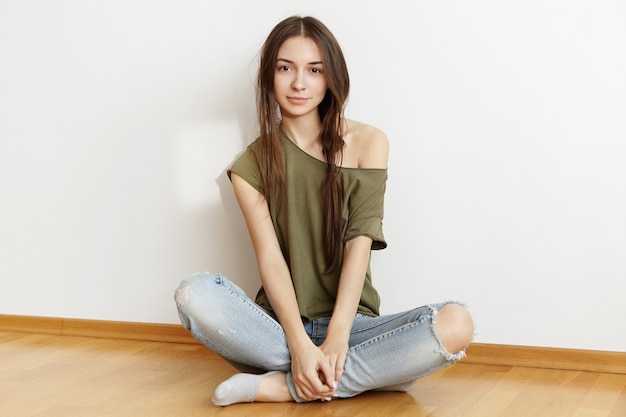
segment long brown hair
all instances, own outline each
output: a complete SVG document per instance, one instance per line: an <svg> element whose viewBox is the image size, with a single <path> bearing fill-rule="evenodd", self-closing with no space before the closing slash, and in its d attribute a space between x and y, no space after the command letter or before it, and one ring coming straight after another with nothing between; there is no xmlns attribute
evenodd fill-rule
<svg viewBox="0 0 626 417"><path fill-rule="evenodd" d="M327 86L327 90L324 98L318 107L321 123L321 130L320 134L324 156L327 162L328 176L321 190L325 216L324 224L325 254L327 265L327 272L336 271L339 266L342 241L342 232L343 190L337 178L343 153L342 124L344 106L349 95L349 76L343 52L334 36L324 24L312 17L292 16L282 21L275 26L264 43L261 54L257 86L257 112L260 131L261 154L260 163L263 185L269 204L273 204L270 196L278 195L283 198L281 191L285 189L285 176L279 141L280 121L274 94L274 76L278 51L283 42L292 37L300 36L312 39L319 49L323 60Z"/></svg>

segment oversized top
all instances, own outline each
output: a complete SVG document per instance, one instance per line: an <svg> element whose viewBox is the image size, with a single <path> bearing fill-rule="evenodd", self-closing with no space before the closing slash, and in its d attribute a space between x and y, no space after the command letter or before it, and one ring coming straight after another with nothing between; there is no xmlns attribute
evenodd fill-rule
<svg viewBox="0 0 626 417"><path fill-rule="evenodd" d="M327 176L327 164L313 157L302 150L281 132L280 140L286 179L285 202L279 204L266 195L263 189L258 159L259 141L253 142L235 162L228 172L229 177L234 172L263 194L270 203L270 212L281 249L290 271L301 316L309 320L331 316L337 295L340 271L327 274L324 252L323 209L321 194L322 186ZM344 194L343 225L343 243L361 235L372 237L372 250L384 249L387 245L382 232L382 223L387 173L386 169L344 168L340 169L339 178ZM380 297L372 284L370 267L368 263L364 286L357 313L370 316L379 316ZM256 296L256 302L266 310L273 310L262 287ZM340 266L343 259L343 244L340 259Z"/></svg>

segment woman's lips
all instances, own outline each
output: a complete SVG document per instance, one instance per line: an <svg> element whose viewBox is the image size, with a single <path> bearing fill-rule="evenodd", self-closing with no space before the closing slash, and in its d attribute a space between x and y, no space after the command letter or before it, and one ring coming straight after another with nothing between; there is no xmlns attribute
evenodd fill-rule
<svg viewBox="0 0 626 417"><path fill-rule="evenodd" d="M307 102L308 100L308 98L302 97L288 96L287 98L289 102L293 103L294 104L302 104Z"/></svg>

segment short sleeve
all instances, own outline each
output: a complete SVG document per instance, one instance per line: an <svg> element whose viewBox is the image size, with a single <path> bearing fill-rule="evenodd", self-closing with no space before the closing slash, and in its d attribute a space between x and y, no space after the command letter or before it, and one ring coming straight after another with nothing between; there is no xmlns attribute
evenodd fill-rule
<svg viewBox="0 0 626 417"><path fill-rule="evenodd" d="M372 250L379 250L387 247L387 243L384 237L382 225L384 210L384 196L386 187L387 171L379 169L355 170L344 177L345 202L348 212L346 230L344 237L345 242L361 235L372 237Z"/></svg>
<svg viewBox="0 0 626 417"><path fill-rule="evenodd" d="M256 142L251 145L240 155L227 172L229 179L231 179L232 172L233 173L237 174L256 189L263 194L262 180L258 160L254 148Z"/></svg>

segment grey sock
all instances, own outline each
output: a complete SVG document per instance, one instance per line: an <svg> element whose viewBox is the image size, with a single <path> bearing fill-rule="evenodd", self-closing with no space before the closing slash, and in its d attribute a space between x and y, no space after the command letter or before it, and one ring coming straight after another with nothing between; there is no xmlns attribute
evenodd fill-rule
<svg viewBox="0 0 626 417"><path fill-rule="evenodd" d="M268 376L278 372L274 371L259 375L242 373L235 375L218 385L214 393L212 400L215 405L220 406L227 406L236 403L249 402L253 402L258 392L261 380Z"/></svg>

